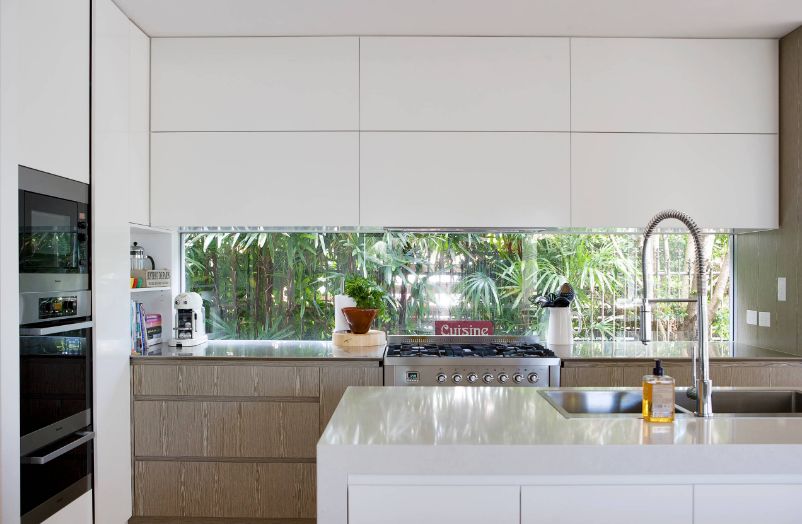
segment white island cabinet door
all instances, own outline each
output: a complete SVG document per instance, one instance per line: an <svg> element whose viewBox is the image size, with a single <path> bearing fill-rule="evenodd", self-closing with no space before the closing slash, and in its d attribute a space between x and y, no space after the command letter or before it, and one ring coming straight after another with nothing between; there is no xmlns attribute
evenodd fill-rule
<svg viewBox="0 0 802 524"><path fill-rule="evenodd" d="M17 163L85 183L89 183L89 120L90 0L25 0L19 3L19 80L18 93L19 151Z"/></svg>
<svg viewBox="0 0 802 524"><path fill-rule="evenodd" d="M802 521L802 485L778 485L697 485L694 489L694 524L753 524L757 523L778 524L797 524Z"/></svg>
<svg viewBox="0 0 802 524"><path fill-rule="evenodd" d="M360 145L361 165L361 226L454 227L568 227L570 218L569 135L565 133L417 133L392 132L382 133L362 132Z"/></svg>
<svg viewBox="0 0 802 524"><path fill-rule="evenodd" d="M571 110L572 130L582 132L745 133L778 133L779 88L778 43L776 39L653 39L631 38L573 38L571 42Z"/></svg>
<svg viewBox="0 0 802 524"><path fill-rule="evenodd" d="M359 524L520 524L520 486L460 486L438 485L433 486L351 485L348 489L348 524Z"/></svg>
<svg viewBox="0 0 802 524"><path fill-rule="evenodd" d="M360 113L362 130L447 131L569 131L570 69L568 38L533 38L473 37L451 38L427 37L362 37L360 41Z"/></svg>
<svg viewBox="0 0 802 524"><path fill-rule="evenodd" d="M536 524L547 523L576 524L599 523L624 524L693 524L693 486L689 485L545 485L543 486L523 486L521 493L521 524Z"/></svg>

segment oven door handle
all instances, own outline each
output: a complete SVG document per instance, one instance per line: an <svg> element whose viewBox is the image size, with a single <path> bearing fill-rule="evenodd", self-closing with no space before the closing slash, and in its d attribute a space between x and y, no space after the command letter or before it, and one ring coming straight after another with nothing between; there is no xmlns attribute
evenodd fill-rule
<svg viewBox="0 0 802 524"><path fill-rule="evenodd" d="M88 442L93 439L95 435L93 431L77 432L76 434L80 437L45 455L39 456L21 456L21 464L41 465L45 464Z"/></svg>
<svg viewBox="0 0 802 524"><path fill-rule="evenodd" d="M61 333L71 331L89 328L93 328L93 320L78 323L38 328L20 328L20 335L29 336L41 336Z"/></svg>

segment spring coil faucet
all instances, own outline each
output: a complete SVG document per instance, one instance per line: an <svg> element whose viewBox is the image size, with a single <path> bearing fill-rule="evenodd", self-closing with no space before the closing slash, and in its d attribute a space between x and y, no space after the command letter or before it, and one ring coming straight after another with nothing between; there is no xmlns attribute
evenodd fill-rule
<svg viewBox="0 0 802 524"><path fill-rule="evenodd" d="M644 231L641 259L643 286L643 295L640 313L640 339L645 346L651 339L652 303L669 302L697 302L698 341L693 352L693 384L687 391L688 396L696 400L696 416L712 417L712 383L710 379L709 358L707 343L707 282L705 276L705 263L701 237L701 230L694 220L687 214L676 210L664 210L655 215L647 224ZM675 219L683 223L688 229L693 240L695 249L695 265L697 277L697 297L693 299L667 299L649 298L649 277L646 266L646 255L649 241L659 223L667 219Z"/></svg>

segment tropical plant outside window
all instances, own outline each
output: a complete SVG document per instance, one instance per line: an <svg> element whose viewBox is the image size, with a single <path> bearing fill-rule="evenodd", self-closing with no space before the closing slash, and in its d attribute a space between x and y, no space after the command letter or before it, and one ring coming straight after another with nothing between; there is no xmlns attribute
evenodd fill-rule
<svg viewBox="0 0 802 524"><path fill-rule="evenodd" d="M377 321L390 334L432 334L434 320L463 319L494 320L497 334L543 334L545 316L531 299L554 290L568 280L578 293L573 306L578 340L632 340L637 338L640 289L640 234L611 234L340 232L250 232L187 233L183 235L186 289L200 293L207 307L207 329L212 339L328 339L334 324L333 302L347 274L359 274L373 279L388 291L385 317ZM685 298L696 289L692 242L687 234L654 235L646 258L653 276L653 296ZM708 261L709 314L711 339L730 341L730 236L725 234L705 235L704 248ZM655 340L693 340L695 336L695 304L672 303L655 309L653 329Z"/></svg>

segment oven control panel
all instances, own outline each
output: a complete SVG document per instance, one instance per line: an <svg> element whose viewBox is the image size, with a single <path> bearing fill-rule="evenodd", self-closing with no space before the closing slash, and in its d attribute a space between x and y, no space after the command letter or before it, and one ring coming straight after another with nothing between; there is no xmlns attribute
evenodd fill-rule
<svg viewBox="0 0 802 524"><path fill-rule="evenodd" d="M48 297L39 299L39 320L48 320L69 317L75 317L78 313L78 299L77 295L68 296Z"/></svg>

